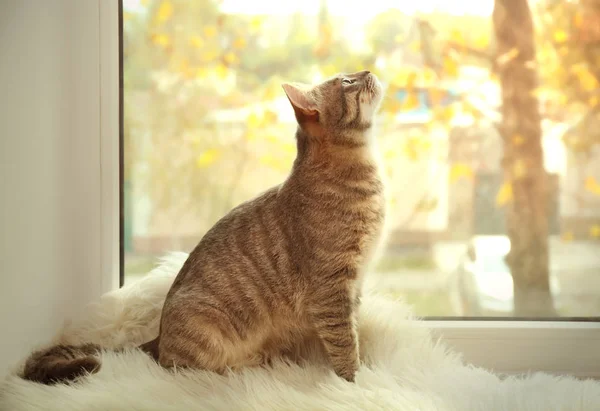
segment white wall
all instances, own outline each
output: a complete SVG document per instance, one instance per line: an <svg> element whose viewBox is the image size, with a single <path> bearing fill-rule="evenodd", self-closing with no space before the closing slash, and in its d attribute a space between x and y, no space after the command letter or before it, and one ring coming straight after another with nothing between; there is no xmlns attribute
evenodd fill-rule
<svg viewBox="0 0 600 411"><path fill-rule="evenodd" d="M75 313L86 303L115 286L114 266L106 267L106 234L112 232L104 229L103 191L107 186L100 165L106 165L101 148L101 108L106 109L107 105L101 102L101 64L100 17L103 11L99 0L0 0L0 326L0 375L4 374L10 365L20 360L33 346L43 343L53 336L66 318ZM117 127L106 129L114 133Z"/></svg>

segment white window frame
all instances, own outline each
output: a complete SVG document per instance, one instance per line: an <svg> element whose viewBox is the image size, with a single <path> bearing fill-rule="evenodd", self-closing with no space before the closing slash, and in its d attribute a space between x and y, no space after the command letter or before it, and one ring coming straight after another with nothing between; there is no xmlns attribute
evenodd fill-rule
<svg viewBox="0 0 600 411"><path fill-rule="evenodd" d="M120 149L119 82L120 78L119 65L119 4L120 0L93 0L98 3L99 17L99 62L100 136L101 216L101 273L107 284L110 284L110 289L117 289L120 283Z"/></svg>
<svg viewBox="0 0 600 411"><path fill-rule="evenodd" d="M567 374L585 378L591 377L600 378L600 322L538 321L470 321L448 320L444 321L422 321L420 325L431 329L434 336L443 340L452 348L463 355L464 361L501 373L516 374L540 371L557 374ZM97 0L99 5L100 45L100 71L101 163L102 234L101 247L102 263L101 272L104 279L115 288L119 285L119 152L119 110L118 0Z"/></svg>

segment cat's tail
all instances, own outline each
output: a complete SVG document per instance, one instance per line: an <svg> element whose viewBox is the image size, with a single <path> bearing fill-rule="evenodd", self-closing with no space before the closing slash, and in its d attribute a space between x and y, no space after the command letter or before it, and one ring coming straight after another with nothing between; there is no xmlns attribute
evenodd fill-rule
<svg viewBox="0 0 600 411"><path fill-rule="evenodd" d="M99 354L102 349L99 345L93 344L83 344L79 345L57 345L41 350L35 352L27 359L21 376L23 379L49 385L60 383L68 383L74 381L82 376L98 372L101 366ZM158 336L157 338L138 347L156 360L158 359Z"/></svg>

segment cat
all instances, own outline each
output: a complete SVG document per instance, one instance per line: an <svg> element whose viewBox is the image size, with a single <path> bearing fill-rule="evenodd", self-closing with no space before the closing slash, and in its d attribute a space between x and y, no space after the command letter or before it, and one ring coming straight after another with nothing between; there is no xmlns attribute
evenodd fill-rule
<svg viewBox="0 0 600 411"><path fill-rule="evenodd" d="M297 155L288 178L281 184L234 208L209 230L190 254L173 282L163 306L158 337L140 347L165 367L188 367L224 373L229 369L268 363L274 358L292 351L295 346L311 339L319 341L335 373L348 381L354 381L359 364L359 351L356 320L363 278L382 242L385 219L384 185L380 173L373 123L383 95L382 87L376 76L367 70L355 73L336 75L317 85L287 83L282 86L295 114ZM101 347L88 345L79 347L63 346L34 354L26 364L23 378L48 384L72 380L84 373L97 372L101 362L92 354Z"/></svg>

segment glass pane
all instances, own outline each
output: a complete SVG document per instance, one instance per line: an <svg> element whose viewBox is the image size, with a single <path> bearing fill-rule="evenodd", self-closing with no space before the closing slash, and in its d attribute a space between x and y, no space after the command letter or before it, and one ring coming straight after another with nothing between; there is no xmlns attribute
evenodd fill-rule
<svg viewBox="0 0 600 411"><path fill-rule="evenodd" d="M124 0L125 167L124 188L125 274L127 283L150 271L158 257L171 250L191 251L201 238L230 208L285 180L295 156L295 115L280 85L285 81L316 83L336 73L368 69L375 73L387 89L378 117L378 138L389 187L389 239L382 257L368 279L384 293L412 303L418 316L471 317L600 317L600 145L600 54L595 45L600 39L600 12L589 2L530 1L534 32L514 26L528 19L527 13L510 10L515 19L492 19L494 4L491 0L405 2L373 0L360 7L346 1L196 0Z"/></svg>

